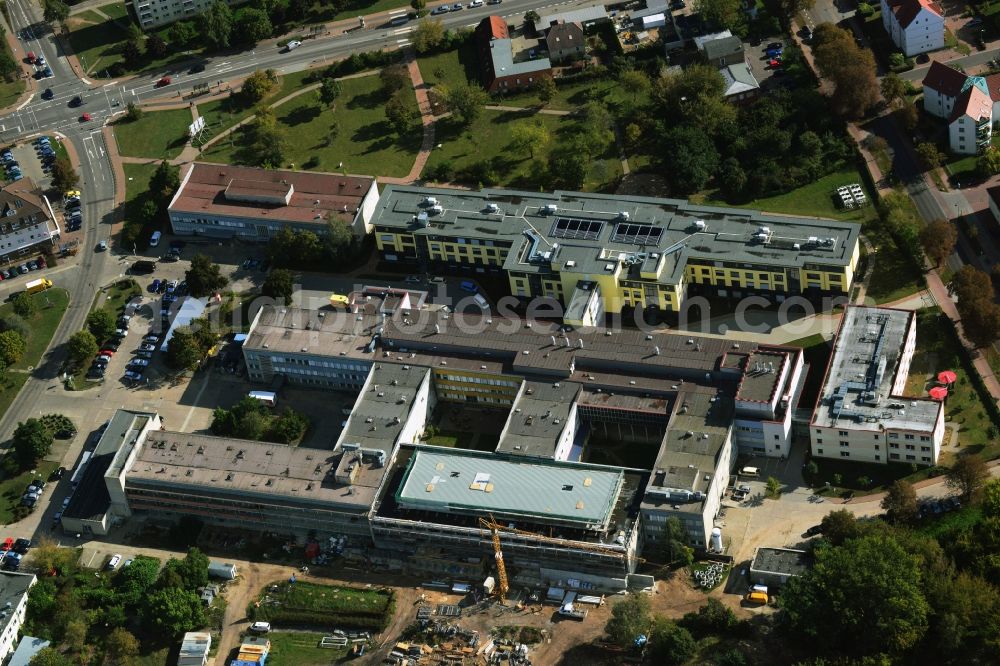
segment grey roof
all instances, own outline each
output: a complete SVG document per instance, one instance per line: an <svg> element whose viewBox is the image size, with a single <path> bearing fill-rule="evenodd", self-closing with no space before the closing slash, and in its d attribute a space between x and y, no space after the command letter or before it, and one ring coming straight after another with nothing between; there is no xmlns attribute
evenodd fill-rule
<svg viewBox="0 0 1000 666"><path fill-rule="evenodd" d="M851 264L856 251L860 225L822 218L765 214L754 210L694 205L684 200L558 191L550 194L507 190L476 191L389 185L382 193L372 220L377 230L394 230L419 235L487 241L510 248L503 269L523 273L616 274L623 278L638 277L641 270L652 268L660 284L682 284L686 265L691 262L728 262L735 267L804 268L839 270ZM442 210L437 215L428 209L427 197L434 197ZM430 211L426 227L416 216ZM557 206L556 213L547 212L546 206ZM500 212L493 212L489 205L497 206Z"/></svg>
<svg viewBox="0 0 1000 666"><path fill-rule="evenodd" d="M119 409L115 413L95 449L80 482L63 514L63 517L81 519L99 519L109 510L111 501L105 481L106 473L117 471L113 466L116 460L119 466L124 458L118 455L123 449L131 449L136 443L140 435L150 419L155 418L155 413Z"/></svg>
<svg viewBox="0 0 1000 666"><path fill-rule="evenodd" d="M742 53L743 49L741 40L735 36L729 36L705 41L700 45L706 57L711 61L724 57L738 53Z"/></svg>
<svg viewBox="0 0 1000 666"><path fill-rule="evenodd" d="M775 392L778 387L784 365L794 360L789 355L787 351L769 350L762 350L746 354L742 366L745 371L741 378L736 395L736 400L768 403L772 401Z"/></svg>
<svg viewBox="0 0 1000 666"><path fill-rule="evenodd" d="M574 404L582 386L573 382L556 383L530 381L523 384L510 412L496 451L516 455L549 458L553 456L561 435L572 423L572 416L576 413Z"/></svg>
<svg viewBox="0 0 1000 666"><path fill-rule="evenodd" d="M813 425L879 432L885 428L933 432L943 407L942 403L928 398L900 397L906 377L899 377L900 361L911 327L916 327L916 313L908 310L851 306L844 314L812 421Z"/></svg>
<svg viewBox="0 0 1000 666"><path fill-rule="evenodd" d="M422 383L429 380L429 369L424 367L389 363L378 363L373 367L364 391L360 393L340 439L344 443L358 444L361 448L382 450L389 453L393 450L400 433L410 414L416 394Z"/></svg>
<svg viewBox="0 0 1000 666"><path fill-rule="evenodd" d="M708 42L733 36L731 31L727 29L719 32L694 37L693 41L697 49L701 50L704 44Z"/></svg>
<svg viewBox="0 0 1000 666"><path fill-rule="evenodd" d="M643 508L666 510L672 508L700 514L705 494L715 474L719 454L730 435L733 411L732 399L720 393L706 389L695 389L678 392L669 426L664 434L657 460L643 499Z"/></svg>
<svg viewBox="0 0 1000 666"><path fill-rule="evenodd" d="M491 54L493 65L493 75L498 78L515 75L525 75L552 69L549 58L540 58L515 62L513 58L512 39L495 39L490 42Z"/></svg>
<svg viewBox="0 0 1000 666"><path fill-rule="evenodd" d="M771 573L793 576L800 576L808 570L809 566L808 554L806 551L790 549L759 547L755 553L751 565L751 571Z"/></svg>
<svg viewBox="0 0 1000 666"><path fill-rule="evenodd" d="M569 11L550 14L541 15L535 26L541 30L548 28L554 23L577 23L584 25L601 20L608 20L608 13L603 5L598 4L593 6Z"/></svg>
<svg viewBox="0 0 1000 666"><path fill-rule="evenodd" d="M265 349L272 353L284 352L296 355L312 352L334 356L351 354L362 351L374 334L378 323L377 314L354 313L327 308L311 310L290 307L264 306L259 312L243 345L244 349Z"/></svg>
<svg viewBox="0 0 1000 666"><path fill-rule="evenodd" d="M490 454L418 449L411 459L405 474L405 480L396 493L396 503L405 508L435 511L476 513L482 515L491 513L499 519L542 517L547 520L602 530L607 526L623 483L623 471L565 462L509 460Z"/></svg>
<svg viewBox="0 0 1000 666"><path fill-rule="evenodd" d="M191 489L192 494L242 498L248 501L276 501L310 507L322 506L363 510L370 506L386 470L373 462L361 463L354 483L338 482L336 475L343 453L198 434L151 430L126 476L126 485L131 488L154 488Z"/></svg>
<svg viewBox="0 0 1000 666"><path fill-rule="evenodd" d="M184 634L178 658L180 659L206 656L210 650L211 642L211 635L206 632L188 632Z"/></svg>
<svg viewBox="0 0 1000 666"><path fill-rule="evenodd" d="M6 666L29 666L32 659L38 652L50 645L49 641L44 639L30 636L23 636L17 646Z"/></svg>
<svg viewBox="0 0 1000 666"><path fill-rule="evenodd" d="M759 82L755 79L749 66L744 62L731 65L720 68L720 72L724 78L725 95L728 96L745 93L760 88Z"/></svg>
<svg viewBox="0 0 1000 666"><path fill-rule="evenodd" d="M588 305L593 297L595 292L600 291L598 283L591 281L578 281L566 306L564 320L569 321L580 321L586 311Z"/></svg>

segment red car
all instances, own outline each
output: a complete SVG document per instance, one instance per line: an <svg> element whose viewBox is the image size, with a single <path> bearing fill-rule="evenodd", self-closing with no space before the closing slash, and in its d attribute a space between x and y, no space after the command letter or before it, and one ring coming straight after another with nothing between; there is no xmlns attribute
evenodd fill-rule
<svg viewBox="0 0 1000 666"><path fill-rule="evenodd" d="M36 56L33 52L29 51L26 56L26 61L29 63L33 64L36 60Z"/></svg>
<svg viewBox="0 0 1000 666"><path fill-rule="evenodd" d="M170 76L165 76L159 80L156 84L157 88L166 86L170 84L172 80Z"/></svg>
<svg viewBox="0 0 1000 666"><path fill-rule="evenodd" d="M775 58L769 60L769 67L773 69L777 69L781 67L782 63L783 62L779 59Z"/></svg>
<svg viewBox="0 0 1000 666"><path fill-rule="evenodd" d="M90 114L86 112L81 115L80 120L82 122L86 122L91 120L92 118L91 114Z"/></svg>
<svg viewBox="0 0 1000 666"><path fill-rule="evenodd" d="M101 349L99 355L113 356L116 350L108 348L104 348L106 349Z"/></svg>

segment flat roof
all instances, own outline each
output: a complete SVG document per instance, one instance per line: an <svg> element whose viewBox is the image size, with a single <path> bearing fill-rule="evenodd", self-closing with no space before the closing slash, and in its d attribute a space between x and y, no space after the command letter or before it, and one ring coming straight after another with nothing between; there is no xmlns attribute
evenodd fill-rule
<svg viewBox="0 0 1000 666"><path fill-rule="evenodd" d="M696 205L684 200L557 191L550 194L507 190L476 191L391 185L382 192L372 222L378 230L395 230L417 235L464 239L466 243L490 242L509 247L504 270L525 273L569 272L584 275L621 274L638 278L640 272L652 269L659 283L681 284L688 263L738 268L771 267L840 271L854 259L860 226L831 219L769 214L753 210ZM440 212L428 203L428 197L435 199Z"/></svg>
<svg viewBox="0 0 1000 666"><path fill-rule="evenodd" d="M95 448L80 482L63 514L65 518L88 519L100 519L110 509L111 501L105 481L105 476L116 460L120 460L119 452L130 446L134 446L143 430L151 419L155 418L156 413L118 409L113 416Z"/></svg>
<svg viewBox="0 0 1000 666"><path fill-rule="evenodd" d="M374 182L372 177L301 171L273 170L204 163L193 163L182 176L180 187L170 203L168 212L177 213L250 218L324 226L330 216L350 225ZM281 192L290 193L279 202L274 198Z"/></svg>
<svg viewBox="0 0 1000 666"><path fill-rule="evenodd" d="M695 387L679 393L675 401L674 412L664 435L642 504L646 508L663 508L669 505L676 510L700 513L703 500L715 474L718 456L729 436L734 411L732 399L720 391Z"/></svg>
<svg viewBox="0 0 1000 666"><path fill-rule="evenodd" d="M603 469L565 462L512 460L490 454L417 449L405 472L405 479L396 494L396 503L405 508L449 512L485 514L490 513L499 518L536 517L603 530L608 523L622 487L624 473L620 470Z"/></svg>
<svg viewBox="0 0 1000 666"><path fill-rule="evenodd" d="M4 607L9 603L11 607L16 608L24 595L27 594L36 578L34 574L30 573L23 573L4 571L0 571L0 607Z"/></svg>
<svg viewBox="0 0 1000 666"><path fill-rule="evenodd" d="M376 363L371 370L370 378L357 399L340 440L345 443L359 444L361 448L384 450L387 454L392 451L413 406L417 391L425 380L429 381L429 369L425 367L392 363Z"/></svg>
<svg viewBox="0 0 1000 666"><path fill-rule="evenodd" d="M496 451L513 455L551 458L554 454L561 434L570 424L570 416L577 398L581 391L581 385L573 382L547 382L527 381L523 386L510 412Z"/></svg>
<svg viewBox="0 0 1000 666"><path fill-rule="evenodd" d="M758 350L745 355L742 368L744 371L736 393L736 400L766 403L770 402L773 398L783 371L790 360L790 356L787 352L770 350Z"/></svg>
<svg viewBox="0 0 1000 666"><path fill-rule="evenodd" d="M193 487L193 492L241 497L250 501L266 499L272 501L280 498L295 503L365 510L371 506L386 470L372 462L361 463L354 483L340 483L334 478L343 453L191 433L151 430L126 476L126 484L134 486L164 486L176 488Z"/></svg>
<svg viewBox="0 0 1000 666"><path fill-rule="evenodd" d="M277 306L263 306L259 312L243 345L243 349L256 349L297 354L308 353L336 356L366 357L369 361L373 356L370 352L365 355L364 348L371 340L378 325L379 316L373 313L353 313L345 310L326 307L316 310Z"/></svg>
<svg viewBox="0 0 1000 666"><path fill-rule="evenodd" d="M900 361L909 332L916 324L916 313L910 310L855 306L846 309L835 341L826 376L812 420L812 424L824 427L845 427L876 432L886 428L933 432L943 403L927 398L894 396L892 390L900 370Z"/></svg>
<svg viewBox="0 0 1000 666"><path fill-rule="evenodd" d="M598 4L588 7L579 8L573 10L541 15L536 25L540 31L547 29L554 23L578 23L585 25L600 20L607 20L608 16L607 11L603 5Z"/></svg>
<svg viewBox="0 0 1000 666"><path fill-rule="evenodd" d="M760 547L756 550L751 565L751 570L762 572L793 576L800 576L806 572L810 565L807 551L779 548Z"/></svg>

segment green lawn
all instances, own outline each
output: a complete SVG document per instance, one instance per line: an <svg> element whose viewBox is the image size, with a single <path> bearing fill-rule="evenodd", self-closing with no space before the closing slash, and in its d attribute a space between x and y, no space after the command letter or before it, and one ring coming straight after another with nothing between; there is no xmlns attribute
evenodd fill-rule
<svg viewBox="0 0 1000 666"><path fill-rule="evenodd" d="M318 611L374 613L383 612L389 602L389 595L383 591L299 582L293 584L283 584L282 589L271 595L279 600L285 607Z"/></svg>
<svg viewBox="0 0 1000 666"><path fill-rule="evenodd" d="M960 354L961 346L950 323L939 318L940 311L936 308L919 311L917 330L917 346L911 365L906 388L907 395L926 397L928 389L937 384L933 382L938 372L948 369L955 371L958 377L945 404L947 424L960 427L959 442L962 449L978 452L985 458L995 457L1000 450L1000 444L990 435L990 431L996 424L992 423L978 393L969 379L970 368L966 367Z"/></svg>
<svg viewBox="0 0 1000 666"><path fill-rule="evenodd" d="M23 372L10 372L0 380L0 415L4 414L28 379L28 374Z"/></svg>
<svg viewBox="0 0 1000 666"><path fill-rule="evenodd" d="M242 121L253 114L256 106L243 103L237 95L231 97L197 104L198 114L206 119L206 129L201 136L201 141L206 142L210 139ZM289 95L305 86L309 85L308 81L316 74L316 70L305 70L303 71L281 76L280 86L271 95L266 98L263 103L272 103Z"/></svg>
<svg viewBox="0 0 1000 666"><path fill-rule="evenodd" d="M124 25L125 21L118 22L104 19L95 12L89 10L72 17L67 21L67 26L70 30L69 41L82 66L87 73L98 72L117 62L123 61L122 47L127 38L127 33Z"/></svg>
<svg viewBox="0 0 1000 666"><path fill-rule="evenodd" d="M133 164L127 163L122 166L126 177L126 202L131 202L145 194L149 187L149 182L158 165L156 164Z"/></svg>
<svg viewBox="0 0 1000 666"><path fill-rule="evenodd" d="M125 306L131 299L142 294L142 290L138 283L132 279L122 279L111 286L107 290L105 298L101 302L100 308L96 307L101 298L99 293L95 298L94 304L90 311L98 309L108 310L117 317L124 313Z"/></svg>
<svg viewBox="0 0 1000 666"><path fill-rule="evenodd" d="M124 3L116 2L99 6L97 9L111 18L115 19L126 20L128 16L128 13Z"/></svg>
<svg viewBox="0 0 1000 666"><path fill-rule="evenodd" d="M445 84L453 86L469 81L478 82L477 56L473 41L469 39L461 49L447 51L438 54L417 57L417 61L424 83L430 86Z"/></svg>
<svg viewBox="0 0 1000 666"><path fill-rule="evenodd" d="M12 106L19 98L25 88L25 82L22 80L17 80L12 82L0 81L0 109Z"/></svg>
<svg viewBox="0 0 1000 666"><path fill-rule="evenodd" d="M325 171L334 171L381 176L405 176L411 168L422 140L422 130L416 126L402 139L395 136L386 120L380 81L377 75L342 81L342 93L333 111L322 107L315 93L307 93L275 108L278 121L286 130L287 144L286 161L301 169ZM238 132L204 151L205 161L229 163L245 163L251 161L253 156L242 154ZM330 139L331 129L336 124L336 135ZM413 94L409 99L416 108L416 98Z"/></svg>
<svg viewBox="0 0 1000 666"><path fill-rule="evenodd" d="M187 129L193 120L189 109L175 109L163 111L145 112L138 121L133 122L123 119L114 123L114 131L120 154L124 156L153 158L158 159L171 159L179 155L187 140Z"/></svg>
<svg viewBox="0 0 1000 666"><path fill-rule="evenodd" d="M649 94L635 95L628 93L613 77L586 81L579 81L566 84L557 84L556 94L544 107L548 109L574 111L591 101L599 102L615 115L617 109L633 108L647 104ZM494 104L519 107L529 107L543 104L535 92L525 92L498 97Z"/></svg>
<svg viewBox="0 0 1000 666"><path fill-rule="evenodd" d="M272 666L326 666L339 660L347 655L348 648L324 648L318 647L321 640L325 634L304 632L270 632L267 637L271 643L271 650L267 663Z"/></svg>
<svg viewBox="0 0 1000 666"><path fill-rule="evenodd" d="M475 185L482 179L474 175L478 164L490 163L499 186L538 189L537 177L532 174L534 162L544 162L561 133L571 131L575 123L571 118L529 112L485 110L478 119L465 127L447 118L437 123L435 137L441 148L432 150L424 174L445 162L450 162L457 175L455 180ZM584 189L590 191L602 189L604 185L615 180L622 170L615 148L612 143L605 154L591 161ZM539 123L549 131L551 139L547 147L536 150L533 157L527 150L515 150L511 145L511 129L521 123Z"/></svg>
<svg viewBox="0 0 1000 666"><path fill-rule="evenodd" d="M704 204L744 207L759 209L766 212L781 213L831 218L841 220L861 222L876 218L877 214L873 204L861 209L845 210L838 205L839 199L835 199L837 187L850 184L860 184L866 193L869 203L873 201L872 194L856 168L848 167L824 177L812 183L786 193L739 204L730 204L720 197L718 192L706 193L703 200Z"/></svg>
<svg viewBox="0 0 1000 666"><path fill-rule="evenodd" d="M174 660L170 659L172 648L162 648L152 652L141 654L133 659L133 666L173 666L176 662L176 656Z"/></svg>
<svg viewBox="0 0 1000 666"><path fill-rule="evenodd" d="M867 295L877 303L885 303L894 301L915 293L924 288L926 284L923 275L906 254L900 249L892 236L879 221L865 225L865 235L875 250L874 255L865 257L865 261L873 267L868 282Z"/></svg>
<svg viewBox="0 0 1000 666"><path fill-rule="evenodd" d="M26 320L32 330L27 342L25 353L21 360L11 366L11 370L24 370L37 366L67 308L69 301L68 293L63 289L54 288L34 294L32 298L37 310L33 316ZM0 318L14 314L12 303L7 302L0 307Z"/></svg>
<svg viewBox="0 0 1000 666"><path fill-rule="evenodd" d="M18 506L27 486L36 478L47 480L50 474L58 467L58 463L40 460L34 469L17 473L0 481L0 522L6 525L15 521L14 508ZM47 487L46 492L52 492L54 485ZM6 474L6 464L0 474Z"/></svg>

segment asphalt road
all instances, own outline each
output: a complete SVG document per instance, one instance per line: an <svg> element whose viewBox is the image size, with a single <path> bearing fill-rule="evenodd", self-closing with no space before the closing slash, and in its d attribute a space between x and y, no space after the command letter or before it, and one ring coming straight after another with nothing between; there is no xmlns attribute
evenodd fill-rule
<svg viewBox="0 0 1000 666"><path fill-rule="evenodd" d="M972 67L985 64L997 57L1000 56L1000 48L996 48L973 52L969 55L950 60L943 63L953 67L960 65L967 70ZM901 78L917 83L921 82L925 76L930 66L929 62L928 64L917 67L901 74Z"/></svg>

